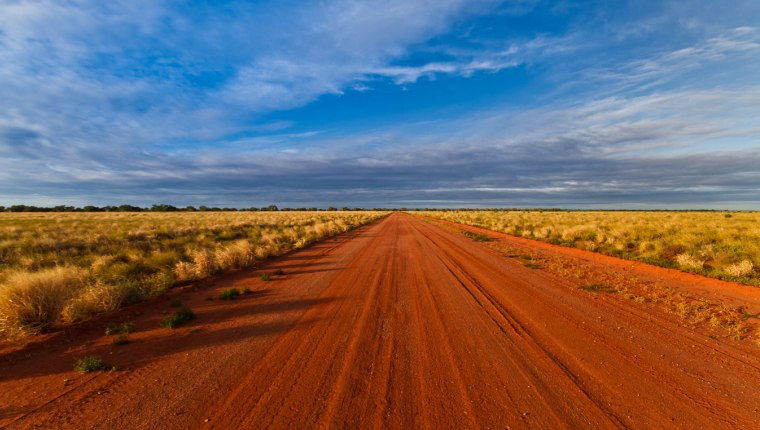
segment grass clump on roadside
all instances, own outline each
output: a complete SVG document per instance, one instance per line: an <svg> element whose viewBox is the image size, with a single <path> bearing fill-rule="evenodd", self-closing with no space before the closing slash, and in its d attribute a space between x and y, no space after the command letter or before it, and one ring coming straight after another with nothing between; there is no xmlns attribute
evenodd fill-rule
<svg viewBox="0 0 760 430"><path fill-rule="evenodd" d="M97 356L87 356L76 361L74 366L74 370L81 373L86 373L98 371L112 370L114 367L107 363L101 358Z"/></svg>
<svg viewBox="0 0 760 430"><path fill-rule="evenodd" d="M241 293L238 289L234 288L230 288L223 291L219 294L219 298L223 300L233 300L237 298Z"/></svg>
<svg viewBox="0 0 760 430"><path fill-rule="evenodd" d="M0 286L0 336L8 338L42 332L51 327L59 318L67 303L84 286L84 274L82 270L74 267L56 267L32 273L18 272L10 275L5 284Z"/></svg>
<svg viewBox="0 0 760 430"><path fill-rule="evenodd" d="M278 269L273 272L273 275L278 276L282 276L286 273L281 269Z"/></svg>
<svg viewBox="0 0 760 430"><path fill-rule="evenodd" d="M269 281L271 280L271 276L269 274L263 273L265 274L261 274L259 278L263 281Z"/></svg>
<svg viewBox="0 0 760 430"><path fill-rule="evenodd" d="M123 345L129 343L129 338L128 334L120 334L112 341L113 345L118 346Z"/></svg>
<svg viewBox="0 0 760 430"><path fill-rule="evenodd" d="M174 314L165 318L161 320L161 326L165 328L169 328L173 329L180 326L185 324L195 318L195 314L191 310L187 308L182 308Z"/></svg>
<svg viewBox="0 0 760 430"><path fill-rule="evenodd" d="M600 293L615 293L619 291L611 285L604 283L593 283L591 284L582 284L577 287L587 292Z"/></svg>
<svg viewBox="0 0 760 430"><path fill-rule="evenodd" d="M120 324L113 324L106 327L105 331L105 335L110 335L118 333L127 335L134 331L134 324L130 322L125 322Z"/></svg>
<svg viewBox="0 0 760 430"><path fill-rule="evenodd" d="M477 234L470 231L464 230L463 233L465 236L477 242L488 242L490 239L488 235L484 234Z"/></svg>

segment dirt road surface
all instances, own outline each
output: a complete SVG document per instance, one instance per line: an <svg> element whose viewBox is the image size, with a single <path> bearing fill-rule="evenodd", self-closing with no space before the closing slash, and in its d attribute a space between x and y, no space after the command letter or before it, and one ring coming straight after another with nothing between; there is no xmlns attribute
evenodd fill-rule
<svg viewBox="0 0 760 430"><path fill-rule="evenodd" d="M748 341L730 341L684 325L681 319L648 305L580 290L575 283L550 272L529 267L471 239L406 214L393 214L384 220L279 259L255 271L240 272L217 278L213 285L185 287L171 297L128 307L101 319L0 349L0 425L9 428L163 428L301 428L484 428L611 428L760 429L760 348ZM191 324L174 330L161 328L158 320L174 310L169 301L180 300L198 316ZM98 354L120 370L79 375L71 370L75 358ZM627 269L626 276L656 276L662 284L688 282L681 273L642 265ZM755 310L760 302L757 289L711 280L714 289L726 284L733 299ZM109 324L131 320L136 326L128 344L116 347L102 329ZM217 299L219 291L229 287L250 288L253 292L231 302ZM267 282L257 276L278 269L286 273Z"/></svg>

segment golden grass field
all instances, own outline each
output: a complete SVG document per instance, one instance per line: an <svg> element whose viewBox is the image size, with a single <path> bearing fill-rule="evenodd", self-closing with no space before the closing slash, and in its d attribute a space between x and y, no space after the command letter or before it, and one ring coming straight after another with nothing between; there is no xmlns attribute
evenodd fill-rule
<svg viewBox="0 0 760 430"><path fill-rule="evenodd" d="M422 215L484 228L513 235L586 250L672 268L751 285L760 286L760 212L600 211L532 211L436 211L414 212Z"/></svg>
<svg viewBox="0 0 760 430"><path fill-rule="evenodd" d="M226 270L251 267L258 261L302 247L324 238L370 222L387 213L366 211L362 212L229 212L49 213L0 213L0 340L41 332L58 322L70 322L86 319L95 314L115 309L124 303L133 302L163 293L175 284L202 279Z"/></svg>

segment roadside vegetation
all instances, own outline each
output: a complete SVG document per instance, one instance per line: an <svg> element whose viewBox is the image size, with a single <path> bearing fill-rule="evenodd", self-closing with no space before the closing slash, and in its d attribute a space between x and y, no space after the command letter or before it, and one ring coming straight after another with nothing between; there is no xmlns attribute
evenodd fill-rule
<svg viewBox="0 0 760 430"><path fill-rule="evenodd" d="M652 212L634 211L512 211L436 211L414 212L420 215L437 218L564 246L574 247L613 256L685 271L760 287L760 212L698 212L656 211Z"/></svg>
<svg viewBox="0 0 760 430"><path fill-rule="evenodd" d="M72 212L0 213L0 340L42 332L57 323L84 320L95 314L116 309L121 305L161 294L175 285L200 280L227 270L248 268L269 257L279 255L375 220L387 213L378 211L290 212Z"/></svg>
<svg viewBox="0 0 760 430"><path fill-rule="evenodd" d="M81 373L87 373L99 371L112 370L116 370L114 367L107 363L101 358L96 356L89 356L81 359L77 360L74 366L74 370Z"/></svg>
<svg viewBox="0 0 760 430"><path fill-rule="evenodd" d="M642 279L622 271L610 271L601 269L593 264L584 264L562 256L544 252L529 245L510 245L498 240L492 240L487 244L507 258L514 259L529 268L543 270L575 283L576 288L593 295L604 296L611 295L642 304L654 306L683 320L688 327L693 328L701 327L707 329L713 339L753 339L760 346L760 325L756 323L760 315L749 313L745 307L712 299L708 299L697 294L672 288L653 280ZM440 224L444 228L450 231L461 233L474 240L475 235L461 226Z"/></svg>

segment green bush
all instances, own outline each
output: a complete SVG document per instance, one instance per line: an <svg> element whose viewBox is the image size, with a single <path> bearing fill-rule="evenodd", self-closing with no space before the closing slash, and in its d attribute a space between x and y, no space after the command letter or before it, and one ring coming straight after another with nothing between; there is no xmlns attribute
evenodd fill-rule
<svg viewBox="0 0 760 430"><path fill-rule="evenodd" d="M161 322L161 326L165 328L169 328L173 329L186 323L195 318L194 312L187 308L183 308L174 314L165 318Z"/></svg>
<svg viewBox="0 0 760 430"><path fill-rule="evenodd" d="M74 370L81 373L86 373L90 372L107 370L113 367L99 357L95 356L89 356L81 359L77 360L74 366Z"/></svg>
<svg viewBox="0 0 760 430"><path fill-rule="evenodd" d="M220 293L219 298L223 300L233 300L239 296L240 295L240 291L239 290L235 288L231 288L223 291Z"/></svg>

